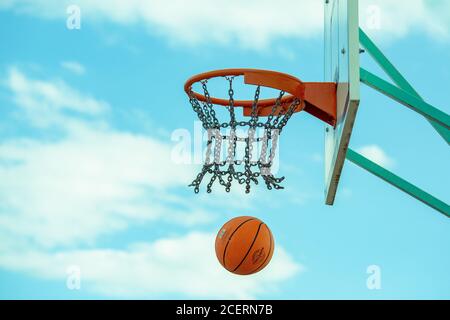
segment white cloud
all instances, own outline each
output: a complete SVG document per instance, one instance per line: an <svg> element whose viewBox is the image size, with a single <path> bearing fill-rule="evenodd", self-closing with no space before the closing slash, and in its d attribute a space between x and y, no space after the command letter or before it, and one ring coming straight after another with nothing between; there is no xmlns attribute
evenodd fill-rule
<svg viewBox="0 0 450 320"><path fill-rule="evenodd" d="M81 75L85 74L86 71L84 66L78 62L74 61L63 61L62 63L61 61L61 66L65 69L77 75Z"/></svg>
<svg viewBox="0 0 450 320"><path fill-rule="evenodd" d="M382 148L376 145L367 145L369 146L364 146L358 149L357 151L370 160L380 165L388 168L393 166L395 162L394 161L394 160L389 157Z"/></svg>
<svg viewBox="0 0 450 320"><path fill-rule="evenodd" d="M46 246L64 245L95 240L99 236L112 233L125 229L130 225L146 221L170 219L188 224L206 222L210 216L185 205L183 209L170 209L170 204L180 204L170 198L170 188L187 185L194 173L188 167L176 166L170 163L170 147L149 138L125 133L92 131L86 129L80 134L72 133L70 137L58 142L47 143L23 140L13 140L0 145L0 200L3 213L0 217L0 229L11 229L19 236L27 237L35 243Z"/></svg>
<svg viewBox="0 0 450 320"><path fill-rule="evenodd" d="M142 24L152 33L164 37L171 43L194 45L217 44L257 49L266 49L279 39L307 39L321 36L323 28L323 1L319 0L249 0L245 1L237 0L190 0L129 0L93 1L81 0L76 2L81 7L82 21L107 21L127 26L129 25ZM406 36L413 31L423 31L435 39L449 38L450 20L450 3L445 0L430 1L422 0L410 0L406 6L403 1L381 0L362 0L360 6L361 25L367 29L372 12L367 9L374 6L380 8L380 30L367 30L370 34L382 39L395 39ZM45 18L61 19L71 1L49 0L11 0L0 6L4 8Z"/></svg>
<svg viewBox="0 0 450 320"><path fill-rule="evenodd" d="M404 37L413 32L424 32L434 39L441 40L448 40L450 36L450 2L446 0L426 1L428 0L411 0L406 3L401 1L383 0L362 0L360 10L360 24L363 29L373 36L377 38L392 40ZM379 21L373 24L374 19Z"/></svg>
<svg viewBox="0 0 450 320"><path fill-rule="evenodd" d="M323 9L321 1L265 0L218 0L214 1L202 0L185 1L181 0L171 0L87 1L77 1L81 11L82 19L97 20L105 20L124 25L142 23L147 26L151 33L160 34L171 42L194 45L212 43L227 45L237 45L250 48L266 48L274 38L292 37L309 38L319 35L322 29L322 23ZM11 2L5 6L20 12L39 16L45 18L61 18L63 4L68 5L71 1L40 1L19 0ZM290 13L288 18L286 12Z"/></svg>
<svg viewBox="0 0 450 320"><path fill-rule="evenodd" d="M59 129L57 138L46 142L27 138L5 140L0 145L0 231L10 233L38 245L48 247L92 242L100 236L116 232L138 223L156 220L167 220L185 225L190 225L208 222L212 216L185 200L171 195L171 189L187 185L194 175L193 168L173 164L170 159L170 146L150 137L113 130L107 124L98 125L109 104L85 96L61 81L54 82L31 79L17 69L11 69L5 83L20 111L24 113L32 126L36 126L45 133L48 123ZM98 122L89 122L85 119L78 118L72 113L65 114L65 110L76 110L79 114L93 118Z"/></svg>
<svg viewBox="0 0 450 320"><path fill-rule="evenodd" d="M15 104L24 110L28 118L35 126L44 127L61 123L65 117L65 112L73 112L92 116L100 114L109 109L109 105L106 102L97 100L87 95L81 93L67 85L66 83L60 80L54 81L45 81L32 79L28 77L17 68L10 68L7 78L5 82L7 88L12 92Z"/></svg>
<svg viewBox="0 0 450 320"><path fill-rule="evenodd" d="M0 265L4 267L25 272L30 272L43 278L58 280L65 283L67 266L75 265L81 267L81 282L82 288L110 297L121 298L155 298L171 294L179 294L197 298L231 298L244 299L255 298L259 295L276 290L279 283L292 277L303 270L302 266L294 262L281 246L276 248L271 263L262 271L254 275L244 277L233 275L221 267L215 256L214 249L214 234L193 232L184 236L159 239L155 242L135 244L124 250L113 249L76 250L53 253L37 252L31 251L19 254L10 252L4 253L0 256ZM5 246L0 243L0 248Z"/></svg>

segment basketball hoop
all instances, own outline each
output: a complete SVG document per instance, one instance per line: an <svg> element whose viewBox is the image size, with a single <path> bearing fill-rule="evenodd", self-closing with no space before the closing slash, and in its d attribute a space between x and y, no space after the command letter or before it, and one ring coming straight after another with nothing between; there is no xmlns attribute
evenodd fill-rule
<svg viewBox="0 0 450 320"><path fill-rule="evenodd" d="M282 130L294 112L302 111L305 106L304 94L305 86L301 80L286 74L270 71L250 69L228 69L208 72L194 76L187 81L184 87L192 106L208 135L206 153L203 168L191 185L197 194L205 176L210 175L210 180L207 186L207 193L212 192L212 186L217 180L229 193L233 180L245 186L245 192L249 194L252 184L258 184L258 178L262 177L268 189L284 189L280 184L285 177L277 178L272 174L272 167L278 144L278 140ZM245 84L257 86L252 100L234 100L233 79L243 75ZM213 78L221 78L228 82L228 99L223 99L210 96L207 86L208 80ZM278 97L269 99L260 100L261 86L279 90ZM217 117L217 108L224 108L228 109L229 119L221 122ZM249 117L247 121L237 121L235 107L242 107L244 116ZM242 144L245 150L242 160L237 158L237 152L238 144ZM193 91L192 86L197 83L201 84L203 95ZM237 136L237 127L245 131L244 136ZM261 137L256 136L256 129L260 129L264 132ZM254 151L257 146L260 151L256 158Z"/></svg>

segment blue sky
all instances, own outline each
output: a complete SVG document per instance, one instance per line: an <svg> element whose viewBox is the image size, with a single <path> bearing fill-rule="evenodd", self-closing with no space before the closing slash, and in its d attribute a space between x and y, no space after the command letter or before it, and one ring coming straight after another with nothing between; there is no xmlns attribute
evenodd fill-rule
<svg viewBox="0 0 450 320"><path fill-rule="evenodd" d="M195 116L182 89L185 80L198 72L231 67L248 67L283 71L307 81L322 81L323 72L322 1L247 1L245 5L234 1L194 2L175 13L170 7L181 2L167 1L71 1L81 9L81 30L68 30L66 24L68 3L61 1L7 1L0 4L0 111L0 298L245 298L278 299L342 298L373 299L388 298L450 299L450 286L448 245L450 236L447 218L350 163L345 164L335 206L323 205L323 124L307 114L295 114L281 136L279 175L286 176L284 191L268 191L261 185L249 196L236 189L232 193L194 194L188 186L201 166L177 163L173 156L176 133L187 132L194 136ZM450 9L447 1L411 1L406 4L381 1L361 1L360 23L425 100L448 113L450 73ZM351 143L352 149L358 150L448 203L449 159L448 146L422 117L363 86L362 99ZM272 262L260 273L247 277L233 276L221 267L214 255L214 235L225 221L237 215L257 216L268 224L275 236L276 248ZM377 265L381 272L381 290L367 289L367 267ZM81 290L67 288L68 268L75 266L81 271ZM384 76L367 55L361 55L363 67ZM375 11L381 18L378 28L371 28L366 17ZM286 19L284 13L303 9L303 19Z"/></svg>

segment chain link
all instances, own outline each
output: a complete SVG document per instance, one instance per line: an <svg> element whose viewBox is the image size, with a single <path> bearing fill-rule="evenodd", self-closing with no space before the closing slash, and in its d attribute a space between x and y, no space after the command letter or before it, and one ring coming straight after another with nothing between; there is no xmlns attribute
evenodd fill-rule
<svg viewBox="0 0 450 320"><path fill-rule="evenodd" d="M230 77L225 77L227 81L228 79L229 84L229 88L228 92L229 98L229 103L228 110L230 114L230 119L229 126L234 129L236 128L236 122L234 106L234 96L233 83L234 77L232 76Z"/></svg>
<svg viewBox="0 0 450 320"><path fill-rule="evenodd" d="M211 101L210 95L207 89L207 80L202 80L204 81L201 81L203 92L204 90L204 95L206 99L206 103L204 105L204 109L208 111L204 113L207 114L212 121L213 122L213 126L214 128L218 128L220 127L218 119L216 117L215 110L213 109L213 105Z"/></svg>

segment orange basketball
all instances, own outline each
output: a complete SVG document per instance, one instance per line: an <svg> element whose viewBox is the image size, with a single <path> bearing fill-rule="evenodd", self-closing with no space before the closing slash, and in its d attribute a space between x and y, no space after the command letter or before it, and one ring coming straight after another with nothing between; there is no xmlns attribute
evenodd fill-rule
<svg viewBox="0 0 450 320"><path fill-rule="evenodd" d="M264 222L256 218L247 216L233 218L223 225L216 238L215 247L217 258L224 268L233 273L241 275L247 275L255 273L263 269L270 261L272 257L274 249L274 241L270 230Z"/></svg>

